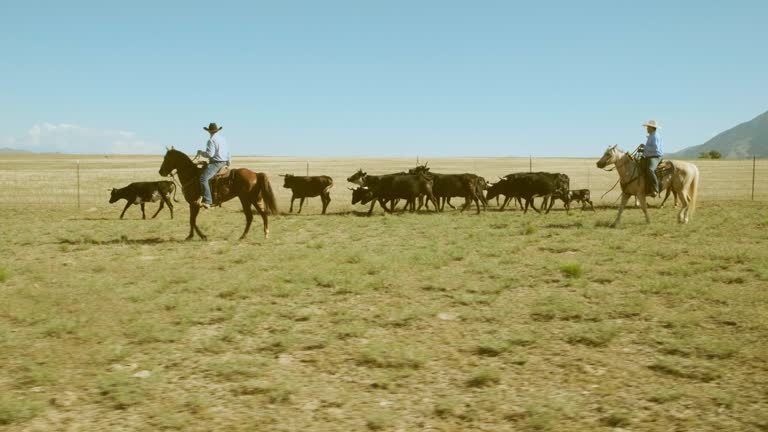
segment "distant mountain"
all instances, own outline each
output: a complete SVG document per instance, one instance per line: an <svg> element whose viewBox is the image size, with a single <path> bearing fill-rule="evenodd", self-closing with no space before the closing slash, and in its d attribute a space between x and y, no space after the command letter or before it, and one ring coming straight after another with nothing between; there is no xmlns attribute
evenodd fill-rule
<svg viewBox="0 0 768 432"><path fill-rule="evenodd" d="M0 154L28 154L32 152L16 149L3 147L4 148L0 148Z"/></svg>
<svg viewBox="0 0 768 432"><path fill-rule="evenodd" d="M687 148L667 156L686 159L696 159L701 152L715 150L721 153L723 158L734 159L757 157L762 158L768 157L768 111L753 119L723 132L703 144Z"/></svg>

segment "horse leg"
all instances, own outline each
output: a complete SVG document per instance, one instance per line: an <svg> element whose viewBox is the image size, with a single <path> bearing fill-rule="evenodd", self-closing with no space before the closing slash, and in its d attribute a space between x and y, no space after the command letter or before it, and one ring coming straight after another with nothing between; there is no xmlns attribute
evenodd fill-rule
<svg viewBox="0 0 768 432"><path fill-rule="evenodd" d="M162 199L161 198L159 207L155 214L152 217L153 220L159 213L163 208L165 204L164 199Z"/></svg>
<svg viewBox="0 0 768 432"><path fill-rule="evenodd" d="M617 227L620 221L621 216L627 203L631 197L631 195L626 194L622 193L621 199L617 216L615 220L611 225L611 227Z"/></svg>
<svg viewBox="0 0 768 432"><path fill-rule="evenodd" d="M647 208L648 207L646 197L645 195L640 195L639 198L640 206L644 214L646 221L647 224L651 224Z"/></svg>
<svg viewBox="0 0 768 432"><path fill-rule="evenodd" d="M189 234L185 240L191 240L196 232L202 240L207 240L207 238L199 229L196 224L196 219L200 211L200 207L194 204L190 204L190 230Z"/></svg>
<svg viewBox="0 0 768 432"><path fill-rule="evenodd" d="M690 200L685 191L683 191L680 195L681 208L678 214L678 223L687 223L688 219L688 209Z"/></svg>
<svg viewBox="0 0 768 432"><path fill-rule="evenodd" d="M145 210L145 203L143 202L141 202L140 205L142 213L142 219L144 220L146 219Z"/></svg>
<svg viewBox="0 0 768 432"><path fill-rule="evenodd" d="M256 209L262 219L263 225L264 238L267 239L269 234L268 218L268 214L269 214L264 206L264 202L261 200L257 200L253 205Z"/></svg>
<svg viewBox="0 0 768 432"><path fill-rule="evenodd" d="M123 219L124 215L127 210L132 204L131 202L128 202L124 208L120 216L120 219Z"/></svg>
<svg viewBox="0 0 768 432"><path fill-rule="evenodd" d="M249 231L253 218L253 213L251 208L251 204L247 197L241 194L240 199L241 203L246 220L246 225L243 233L239 239L242 240L244 239Z"/></svg>

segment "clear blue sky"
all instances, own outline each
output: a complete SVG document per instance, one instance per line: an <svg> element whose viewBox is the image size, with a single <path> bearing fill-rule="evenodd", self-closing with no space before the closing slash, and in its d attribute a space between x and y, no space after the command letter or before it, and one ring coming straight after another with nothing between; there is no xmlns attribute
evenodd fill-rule
<svg viewBox="0 0 768 432"><path fill-rule="evenodd" d="M192 152L207 139L202 127L213 120L222 126L234 154L329 156L598 156L610 144L631 148L646 138L641 123L652 118L661 122L667 152L702 143L716 134L768 110L768 1L703 2L699 1L592 2L552 1L282 1L278 2L68 1L45 2L0 0L0 105L0 147L94 153L162 153L167 144Z"/></svg>

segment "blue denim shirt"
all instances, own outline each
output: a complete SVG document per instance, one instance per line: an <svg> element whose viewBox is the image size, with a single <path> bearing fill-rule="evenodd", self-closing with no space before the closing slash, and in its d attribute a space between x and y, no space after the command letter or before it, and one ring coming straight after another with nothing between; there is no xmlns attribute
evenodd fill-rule
<svg viewBox="0 0 768 432"><path fill-rule="evenodd" d="M230 162L230 155L228 147L225 140L223 136L219 135L215 135L208 140L205 153L211 162Z"/></svg>
<svg viewBox="0 0 768 432"><path fill-rule="evenodd" d="M648 135L647 141L644 147L643 156L646 157L659 157L663 156L662 143L662 139L658 132L659 131L655 131Z"/></svg>

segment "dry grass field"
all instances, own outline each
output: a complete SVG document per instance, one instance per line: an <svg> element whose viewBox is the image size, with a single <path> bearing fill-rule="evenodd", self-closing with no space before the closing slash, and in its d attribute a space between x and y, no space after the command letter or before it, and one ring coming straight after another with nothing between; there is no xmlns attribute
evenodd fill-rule
<svg viewBox="0 0 768 432"><path fill-rule="evenodd" d="M674 208L651 209L652 225L644 225L641 211L628 210L619 229L606 228L615 216L616 191L606 196L596 212L558 210L546 215L519 211L458 212L360 215L366 208L352 206L345 178L360 167L372 173L400 171L416 164L406 159L309 159L309 174L329 174L336 180L328 215L321 217L319 199L312 199L301 214L271 217L271 238L263 240L258 219L247 240L237 241L245 222L236 202L203 213L199 224L211 241L183 241L188 229L186 204L178 202L174 221L164 209L155 220L141 220L138 206L129 209L124 220L117 220L124 202L108 205L109 189L135 181L157 179L161 157L80 157L80 206L78 210L73 156L0 156L0 430L386 431L766 431L768 421L768 164L758 164L756 201L751 202L751 161L703 161L700 205L687 226L676 225ZM590 187L596 199L614 184L617 174L594 169L595 159L534 159L534 171L561 171L571 176L573 188ZM528 169L529 159L429 159L435 172L475 172L489 178ZM269 173L282 210L287 212L289 196L277 173L304 174L307 161L287 158L237 158L234 164Z"/></svg>

